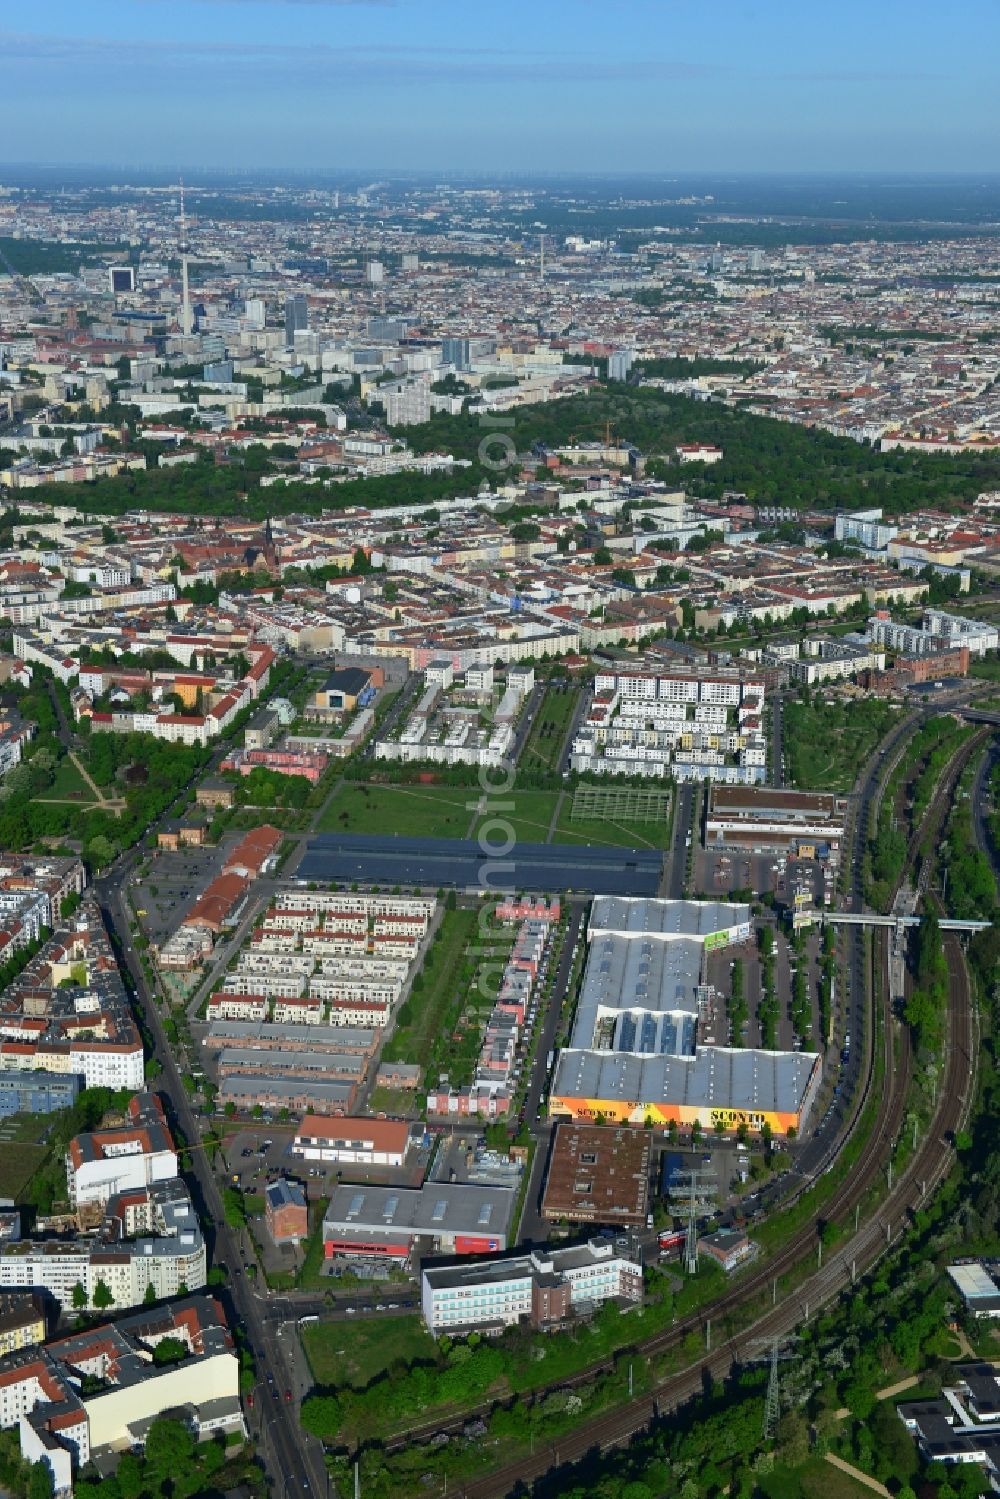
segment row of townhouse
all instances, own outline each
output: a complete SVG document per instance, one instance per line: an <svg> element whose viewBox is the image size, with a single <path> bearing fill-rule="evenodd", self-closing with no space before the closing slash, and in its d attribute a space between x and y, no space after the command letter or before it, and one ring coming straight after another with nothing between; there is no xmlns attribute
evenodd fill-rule
<svg viewBox="0 0 1000 1499"><path fill-rule="evenodd" d="M257 979L258 991L235 994L219 991L213 994L206 1009L206 1017L210 1024L220 1021L270 1022L276 1025L295 1025L374 1028L384 1030L388 1025L401 988L395 986L389 991L359 989L343 990L326 998L313 994L275 994L258 992L265 984L264 979Z"/></svg>
<svg viewBox="0 0 1000 1499"><path fill-rule="evenodd" d="M421 917L429 924L437 905L434 898L387 893L365 893L341 891L317 891L285 890L278 893L268 914L272 918L277 912L304 910L314 913L335 913L360 915L369 919L394 916Z"/></svg>
<svg viewBox="0 0 1000 1499"><path fill-rule="evenodd" d="M618 692L623 698L695 704L714 704L737 708L745 696L763 697L764 689L763 682L743 681L739 676L669 673L600 671L595 675L594 688L595 694Z"/></svg>
<svg viewBox="0 0 1000 1499"><path fill-rule="evenodd" d="M572 744L571 764L574 771L661 779L671 775L680 780L710 778L738 784L754 784L763 780L766 772L766 745L759 718L764 689L760 682L729 678L602 672L597 675L594 694Z"/></svg>
<svg viewBox="0 0 1000 1499"><path fill-rule="evenodd" d="M358 1025L385 1027L400 996L435 909L433 899L357 896L323 892L284 891L280 893L209 1007L209 1018L262 1019L272 1003L274 1020L283 1023Z"/></svg>
<svg viewBox="0 0 1000 1499"><path fill-rule="evenodd" d="M529 916L521 922L501 979L494 1005L486 1022L474 1078L471 1084L460 1088L441 1085L427 1095L427 1108L429 1113L499 1116L509 1111L514 1086L519 1044L528 1018L532 995L553 929L551 913L541 916Z"/></svg>

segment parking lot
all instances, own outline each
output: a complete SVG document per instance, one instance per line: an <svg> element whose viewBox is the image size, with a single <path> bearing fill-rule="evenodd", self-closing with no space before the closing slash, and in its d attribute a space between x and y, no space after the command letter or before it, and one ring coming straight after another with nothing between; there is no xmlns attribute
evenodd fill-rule
<svg viewBox="0 0 1000 1499"><path fill-rule="evenodd" d="M818 927L807 934L804 954L798 955L781 931L774 932L774 978L779 1010L778 1027L778 1050L798 1049L789 1012L794 971L801 965L805 965L807 986L811 1001L812 1037L809 1048L818 1049L819 1027L819 965L820 935ZM714 1034L716 1044L725 1045L727 1040L725 997L731 993L733 963L738 958L743 964L743 986L750 1018L741 1038L744 1047L761 1046L761 1030L757 1016L761 993L761 964L756 944L746 944L738 949L725 949L709 953L706 958L707 978L719 993Z"/></svg>
<svg viewBox="0 0 1000 1499"><path fill-rule="evenodd" d="M507 1156L485 1148L482 1136L463 1135L443 1138L436 1153L429 1179L441 1182L467 1183L516 1187L520 1180L523 1165Z"/></svg>
<svg viewBox="0 0 1000 1499"><path fill-rule="evenodd" d="M300 1182L310 1198L326 1198L342 1178L352 1182L386 1186L415 1187L420 1185L429 1157L429 1149L414 1149L403 1167L369 1167L305 1161L290 1153L295 1131L293 1125L268 1123L239 1130L227 1140L224 1156L229 1181L247 1193L262 1192L269 1181L283 1174Z"/></svg>
<svg viewBox="0 0 1000 1499"><path fill-rule="evenodd" d="M734 892L751 892L754 899L771 892L781 901L800 884L812 889L814 902L829 898L833 888L833 870L830 865L814 859L788 859L785 855L699 848L695 854L693 869L693 888L711 898L724 898Z"/></svg>
<svg viewBox="0 0 1000 1499"><path fill-rule="evenodd" d="M219 874L234 840L228 840L218 848L199 848L176 851L159 851L152 856L149 872L142 880L136 880L132 893L133 906L141 915L142 924L151 942L159 944L174 931L207 884Z"/></svg>

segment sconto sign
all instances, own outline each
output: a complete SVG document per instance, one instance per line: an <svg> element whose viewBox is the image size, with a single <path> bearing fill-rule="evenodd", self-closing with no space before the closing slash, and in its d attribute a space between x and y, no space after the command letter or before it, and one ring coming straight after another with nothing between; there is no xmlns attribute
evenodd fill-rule
<svg viewBox="0 0 1000 1499"><path fill-rule="evenodd" d="M769 1116L762 1112L724 1108L711 1110L711 1121L713 1128L721 1123L727 1130L737 1129L741 1126L760 1131L765 1123L769 1122Z"/></svg>
<svg viewBox="0 0 1000 1499"><path fill-rule="evenodd" d="M789 1128L799 1129L801 1118L799 1112L747 1110L678 1104L661 1101L582 1098L578 1096L552 1094L549 1106L550 1115L555 1118L565 1118L609 1124L628 1124L640 1127L661 1129L672 1124L689 1127L696 1123L704 1130L714 1129L718 1120L724 1130L734 1132L743 1126L758 1133L766 1123L773 1134L786 1134Z"/></svg>

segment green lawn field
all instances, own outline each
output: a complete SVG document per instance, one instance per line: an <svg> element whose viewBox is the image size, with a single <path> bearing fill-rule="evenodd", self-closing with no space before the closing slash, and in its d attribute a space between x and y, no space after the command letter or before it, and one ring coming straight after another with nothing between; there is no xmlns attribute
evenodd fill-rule
<svg viewBox="0 0 1000 1499"><path fill-rule="evenodd" d="M580 688L575 686L565 691L550 688L546 690L518 762L529 770L556 771L570 723L579 698Z"/></svg>
<svg viewBox="0 0 1000 1499"><path fill-rule="evenodd" d="M656 822L622 822L599 820L571 821L572 798L569 794L562 805L552 841L564 844L586 844L625 847L666 849L670 840L670 818L665 818Z"/></svg>
<svg viewBox="0 0 1000 1499"><path fill-rule="evenodd" d="M845 794L851 791L858 773L881 739L901 716L898 710L879 700L862 700L845 702L813 698L808 702L788 701L784 708L783 737L788 783L798 789L831 791Z"/></svg>
<svg viewBox="0 0 1000 1499"><path fill-rule="evenodd" d="M458 908L444 913L438 935L408 998L400 1009L395 1030L383 1050L383 1060L401 1060L427 1067L434 1044L440 1040L446 1012L456 1006L456 990L460 1002L464 995L463 976L471 964L466 951L477 939L478 911L473 908Z"/></svg>
<svg viewBox="0 0 1000 1499"><path fill-rule="evenodd" d="M334 793L321 813L317 831L324 832L393 833L403 836L425 836L461 839L467 836L481 792L478 787L371 785L344 782Z"/></svg>
<svg viewBox="0 0 1000 1499"><path fill-rule="evenodd" d="M58 765L53 784L39 799L57 801L73 800L82 804L93 804L95 799L92 791L73 763L68 757L64 757ZM115 794L109 791L107 795Z"/></svg>
<svg viewBox="0 0 1000 1499"><path fill-rule="evenodd" d="M48 1158L50 1147L40 1142L51 1120L42 1115L15 1115L0 1121L0 1197L18 1200L35 1172Z"/></svg>
<svg viewBox="0 0 1000 1499"><path fill-rule="evenodd" d="M518 790L516 783L510 791L488 798L486 816L478 820L473 835L478 838L482 829L486 829L488 841L493 846L503 846L508 837L507 824L518 840L526 842L547 843L550 823L559 798L558 791Z"/></svg>
<svg viewBox="0 0 1000 1499"><path fill-rule="evenodd" d="M400 1316L383 1316L376 1313L359 1314L349 1321L312 1323L302 1328L302 1343L314 1378L319 1385L363 1388L398 1359L408 1363L424 1359L431 1361L436 1357L436 1345L417 1314Z"/></svg>

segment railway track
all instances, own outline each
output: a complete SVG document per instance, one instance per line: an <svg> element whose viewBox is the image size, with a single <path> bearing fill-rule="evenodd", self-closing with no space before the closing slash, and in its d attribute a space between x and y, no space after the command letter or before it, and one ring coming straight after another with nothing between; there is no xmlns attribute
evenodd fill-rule
<svg viewBox="0 0 1000 1499"><path fill-rule="evenodd" d="M873 1217L827 1256L825 1263L745 1328L727 1334L716 1350L680 1372L660 1380L651 1392L614 1408L549 1446L455 1488L466 1499L500 1499L561 1464L576 1462L592 1449L616 1445L648 1426L655 1417L682 1404L702 1387L706 1374L718 1379L752 1355L759 1340L787 1333L867 1270L888 1249L894 1235L946 1175L952 1162L952 1139L968 1109L974 1075L971 1008L967 972L957 937L945 940L950 992L947 1072L933 1127ZM866 1029L865 1086L858 1091L850 1126L843 1136L841 1150L854 1137L872 1091L878 1049L884 1086L878 1097L879 1112L852 1169L823 1206L824 1221L840 1221L859 1206L883 1175L887 1146L898 1138L906 1115L910 1061L908 1033L893 1019L887 983L880 1014ZM622 1353L646 1359L671 1351L693 1332L707 1335L707 1323L721 1331L735 1310L772 1299L777 1282L818 1251L816 1224L810 1221L773 1255L708 1307L561 1381L555 1387L569 1390L611 1370ZM956 780L987 730L961 747L943 772L928 808L911 838L908 859L945 815ZM852 878L859 895L868 810L879 800L886 767L879 774L879 753L867 765L853 831ZM409 1429L385 1444L388 1451L424 1442L442 1432L454 1432L498 1403L490 1400L452 1420L440 1417ZM873 954L880 973L887 974L887 932L878 929L873 936ZM883 748L890 755L914 723L911 719L898 726Z"/></svg>
<svg viewBox="0 0 1000 1499"><path fill-rule="evenodd" d="M951 1169L954 1136L966 1120L974 1086L974 1020L964 959L957 936L949 936L944 942L949 974L949 1037L947 1070L935 1123L875 1215L791 1295L682 1373L660 1381L649 1394L596 1417L583 1428L532 1454L456 1489L466 1499L501 1499L563 1464L577 1462L589 1453L622 1444L658 1417L680 1406L703 1388L706 1376L719 1380L759 1353L759 1340L786 1335L866 1272L883 1256L898 1234ZM873 1148L858 1175L845 1190L845 1201L859 1200L882 1175L881 1151ZM905 1110L906 1089L895 1089L891 1120L898 1128ZM664 1340L652 1339L636 1352L653 1352ZM873 1146L885 1138L874 1135ZM827 1216L836 1217L832 1204ZM713 1321L721 1305L715 1303Z"/></svg>

